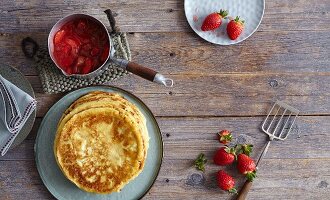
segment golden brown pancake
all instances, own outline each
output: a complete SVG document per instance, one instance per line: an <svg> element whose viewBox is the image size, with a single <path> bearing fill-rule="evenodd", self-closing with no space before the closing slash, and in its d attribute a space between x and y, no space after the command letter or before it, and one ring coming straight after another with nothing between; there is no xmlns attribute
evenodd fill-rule
<svg viewBox="0 0 330 200"><path fill-rule="evenodd" d="M68 108L63 115L59 123L54 145L54 153L59 166L66 177L80 188L88 192L105 193L117 192L142 171L146 158L149 138L147 131L145 118L136 106L117 94L98 91L87 94L81 97Z"/></svg>
<svg viewBox="0 0 330 200"><path fill-rule="evenodd" d="M100 91L96 91L83 96L73 103L64 113L68 113L62 117L61 121L58 126L58 133L62 129L63 125L75 114L87 109L101 107L110 107L122 111L129 117L135 118L136 119L131 121L139 123L136 126L140 127L141 131L142 137L144 137L145 157L147 152L148 147L148 143L149 139L146 126L145 127L146 121L143 115L136 106L131 103L119 95L117 94L104 92ZM144 162L142 166L143 168Z"/></svg>

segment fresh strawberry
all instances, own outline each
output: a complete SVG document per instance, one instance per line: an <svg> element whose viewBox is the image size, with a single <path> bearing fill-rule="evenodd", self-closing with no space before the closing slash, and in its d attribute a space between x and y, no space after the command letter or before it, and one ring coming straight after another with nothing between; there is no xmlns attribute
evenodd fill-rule
<svg viewBox="0 0 330 200"><path fill-rule="evenodd" d="M255 177L256 179L256 166L254 161L248 156L244 154L239 154L238 157L238 161L237 166L238 170L240 173L245 175L250 182L252 182Z"/></svg>
<svg viewBox="0 0 330 200"><path fill-rule="evenodd" d="M209 14L205 19L202 25L201 30L203 31L207 31L214 30L220 27L220 26L222 22L222 18L226 17L228 15L228 11L226 10L222 10L222 8L218 14L217 12Z"/></svg>
<svg viewBox="0 0 330 200"><path fill-rule="evenodd" d="M232 141L232 134L227 130L223 130L221 131L220 131L219 135L219 139L220 143L224 144L225 145L230 142Z"/></svg>
<svg viewBox="0 0 330 200"><path fill-rule="evenodd" d="M228 165L234 162L235 158L235 149L233 148L225 147L221 147L221 148L217 150L215 154L213 159L215 164L223 166Z"/></svg>
<svg viewBox="0 0 330 200"><path fill-rule="evenodd" d="M217 182L220 189L225 190L231 193L237 193L237 190L235 188L235 180L229 175L224 171L223 170L219 170L217 174Z"/></svg>
<svg viewBox="0 0 330 200"><path fill-rule="evenodd" d="M244 23L245 21L240 19L238 15L237 17L229 22L227 26L227 33L230 39L233 40L237 39L241 34L243 31L244 27Z"/></svg>

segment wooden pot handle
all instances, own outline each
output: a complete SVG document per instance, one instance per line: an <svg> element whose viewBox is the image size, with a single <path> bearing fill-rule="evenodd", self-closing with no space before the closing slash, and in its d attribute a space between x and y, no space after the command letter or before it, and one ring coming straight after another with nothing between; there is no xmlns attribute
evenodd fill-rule
<svg viewBox="0 0 330 200"><path fill-rule="evenodd" d="M133 62L128 62L126 69L128 71L132 73L148 80L153 81L157 72L151 69L138 64Z"/></svg>
<svg viewBox="0 0 330 200"><path fill-rule="evenodd" d="M251 182L247 180L244 184L242 188L239 192L236 200L245 200L250 189L252 185L252 182Z"/></svg>

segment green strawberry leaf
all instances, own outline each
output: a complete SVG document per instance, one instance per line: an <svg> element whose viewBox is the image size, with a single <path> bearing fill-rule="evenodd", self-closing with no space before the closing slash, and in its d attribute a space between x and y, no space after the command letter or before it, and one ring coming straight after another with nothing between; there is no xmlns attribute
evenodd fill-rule
<svg viewBox="0 0 330 200"><path fill-rule="evenodd" d="M196 169L204 172L205 170L205 164L207 163L207 159L206 159L204 154L203 153L199 154L199 155L195 161L195 167Z"/></svg>
<svg viewBox="0 0 330 200"><path fill-rule="evenodd" d="M227 191L230 193L233 194L238 194L236 188L233 188Z"/></svg>
<svg viewBox="0 0 330 200"><path fill-rule="evenodd" d="M252 171L254 172L248 172L246 175L246 179L247 177L248 181L252 182L257 176L256 171Z"/></svg>
<svg viewBox="0 0 330 200"><path fill-rule="evenodd" d="M251 144L239 144L235 146L236 152L237 155L242 153L248 156L250 156L251 153L253 149L253 145Z"/></svg>
<svg viewBox="0 0 330 200"><path fill-rule="evenodd" d="M220 138L220 142L231 142L232 140L232 134L227 134L229 135L221 135Z"/></svg>

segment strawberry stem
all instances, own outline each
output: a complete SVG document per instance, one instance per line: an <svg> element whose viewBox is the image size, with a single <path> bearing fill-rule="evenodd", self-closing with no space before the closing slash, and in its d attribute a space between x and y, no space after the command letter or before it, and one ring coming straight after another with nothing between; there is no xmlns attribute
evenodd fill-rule
<svg viewBox="0 0 330 200"><path fill-rule="evenodd" d="M231 189L227 191L232 194L237 194L237 189L235 188L231 188Z"/></svg>
<svg viewBox="0 0 330 200"><path fill-rule="evenodd" d="M207 159L206 159L204 154L203 153L199 154L199 155L195 161L195 167L196 169L204 172L205 170L205 164L207 163Z"/></svg>
<svg viewBox="0 0 330 200"><path fill-rule="evenodd" d="M251 182L257 177L256 172L256 171L252 171L254 172L249 172L246 174L246 178L249 179L247 180Z"/></svg>
<svg viewBox="0 0 330 200"><path fill-rule="evenodd" d="M245 23L245 20L241 20L239 16L235 16L237 17L233 20L238 23L243 24Z"/></svg>
<svg viewBox="0 0 330 200"><path fill-rule="evenodd" d="M228 15L228 11L226 10L221 9L218 14L224 18L225 17Z"/></svg>

